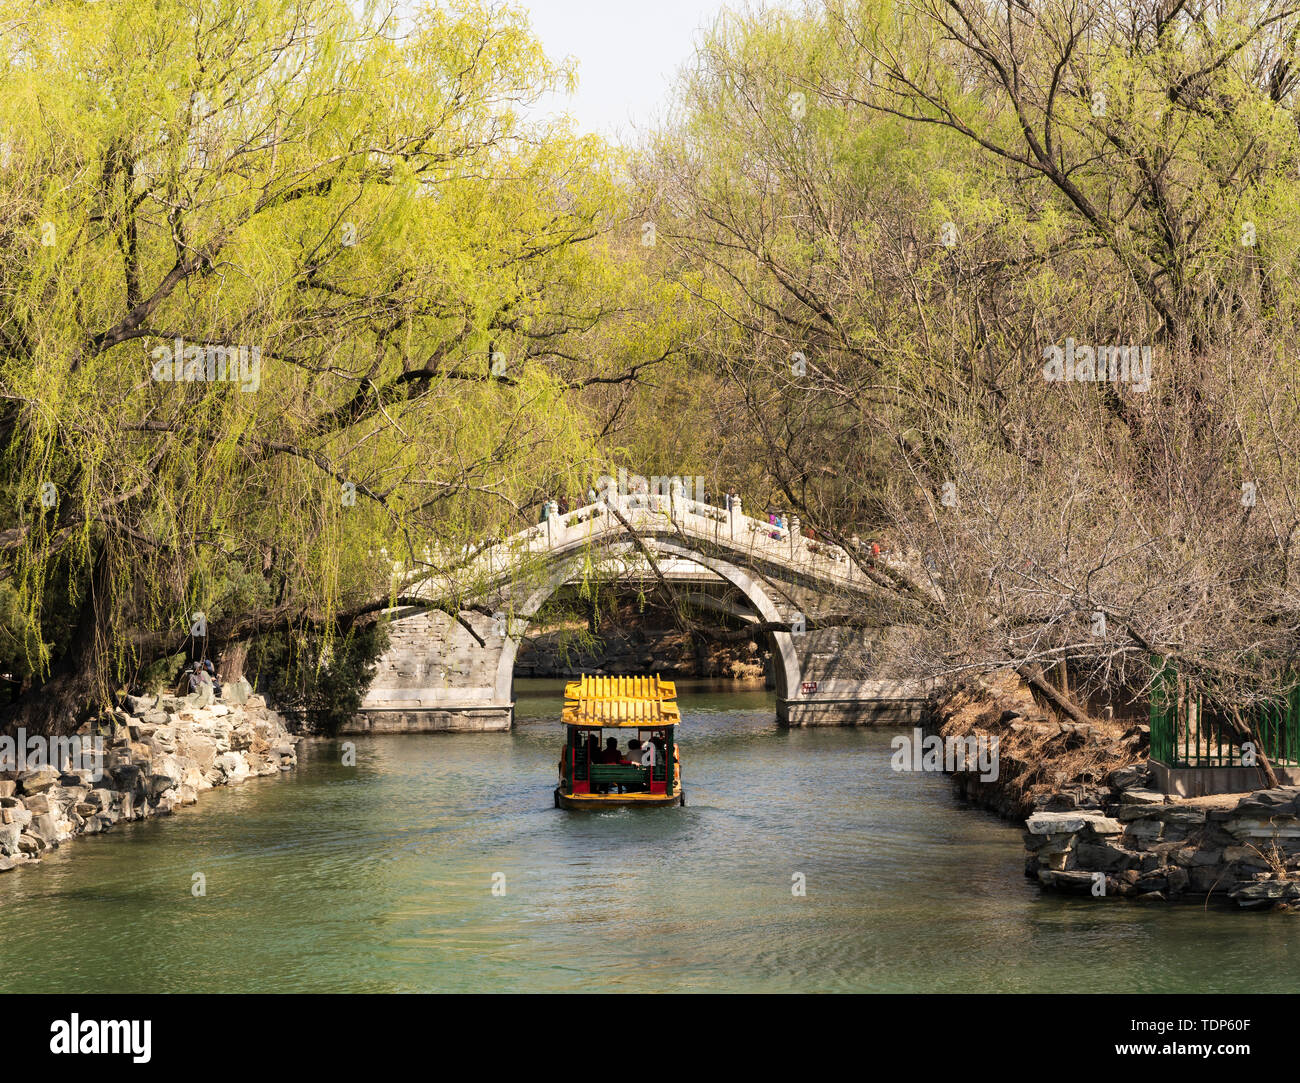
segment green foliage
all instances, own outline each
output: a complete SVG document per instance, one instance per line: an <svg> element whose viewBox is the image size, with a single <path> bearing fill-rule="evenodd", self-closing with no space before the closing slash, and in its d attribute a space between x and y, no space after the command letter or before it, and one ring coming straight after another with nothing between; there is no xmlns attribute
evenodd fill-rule
<svg viewBox="0 0 1300 1083"><path fill-rule="evenodd" d="M598 420L581 393L584 383L660 357L666 350L655 283L616 256L630 206L617 153L563 125L526 120L527 105L572 80L571 68L548 61L519 10L474 2L419 7L399 34L372 6L334 0L160 0L156 3L0 0L7 47L0 55L0 579L0 645L38 685L57 670L85 674L98 698L181 641L197 611L207 615L216 645L292 618L332 637L354 612L401 585L388 572L396 559L411 567L429 551L435 571L464 547L528 526L545 487L589 484ZM236 379L176 380L172 349L180 341L182 368L242 350ZM63 605L92 621L97 634L69 638Z"/></svg>
<svg viewBox="0 0 1300 1083"><path fill-rule="evenodd" d="M327 643L321 636L303 633L282 632L260 637L251 644L245 667L251 682L270 704L293 718L301 719L310 732L330 736L355 716L374 675L374 667L388 644L387 625L378 621Z"/></svg>

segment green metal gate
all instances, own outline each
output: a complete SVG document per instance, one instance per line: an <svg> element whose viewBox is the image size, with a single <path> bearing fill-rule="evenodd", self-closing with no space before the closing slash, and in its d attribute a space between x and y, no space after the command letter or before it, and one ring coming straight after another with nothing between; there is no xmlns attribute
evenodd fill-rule
<svg viewBox="0 0 1300 1083"><path fill-rule="evenodd" d="M1150 701L1150 757L1171 767L1210 767L1243 766L1240 742L1222 720L1206 716L1202 697L1179 696L1177 672L1170 663L1155 659L1157 670L1152 686ZM1263 705L1241 712L1243 721L1253 724L1262 752L1271 763L1281 766L1300 766L1300 687L1298 683L1285 701Z"/></svg>

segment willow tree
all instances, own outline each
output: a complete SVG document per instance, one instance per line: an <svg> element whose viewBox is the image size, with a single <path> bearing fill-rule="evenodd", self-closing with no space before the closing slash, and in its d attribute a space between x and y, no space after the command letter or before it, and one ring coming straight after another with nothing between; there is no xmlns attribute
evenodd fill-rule
<svg viewBox="0 0 1300 1083"><path fill-rule="evenodd" d="M681 119L656 159L677 275L702 312L694 345L729 381L746 440L795 509L825 534L874 529L924 561L937 594L894 586L905 616L927 632L913 662L934 674L1012 663L1031 676L1066 660L1092 691L1141 690L1159 653L1228 709L1285 689L1295 673L1300 419L1294 354L1297 173L1296 10L1286 3L954 3L827 3L795 15L775 10L720 22L683 82ZM1044 363L1069 344L1150 349L1151 379L1052 381Z"/></svg>
<svg viewBox="0 0 1300 1083"><path fill-rule="evenodd" d="M547 60L519 12L469 3L398 19L370 3L359 13L345 0L16 1L0 4L0 435L3 439L0 582L6 667L27 676L17 714L30 724L65 726L155 656L176 650L194 629L220 640L293 625L331 633L394 598L392 567L435 569L472 544L525 523L542 482L585 475L594 455L581 388L593 380L617 381L664 351L650 319L630 335L613 251L625 198L606 148L559 125L527 120L529 104L573 75Z"/></svg>

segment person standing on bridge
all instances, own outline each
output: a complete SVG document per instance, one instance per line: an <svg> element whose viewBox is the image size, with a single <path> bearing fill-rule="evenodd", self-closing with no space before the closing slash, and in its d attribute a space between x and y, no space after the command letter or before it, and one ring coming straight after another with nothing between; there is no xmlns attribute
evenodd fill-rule
<svg viewBox="0 0 1300 1083"><path fill-rule="evenodd" d="M551 497L547 496L542 503L540 518L538 523L545 523L548 519L551 501Z"/></svg>

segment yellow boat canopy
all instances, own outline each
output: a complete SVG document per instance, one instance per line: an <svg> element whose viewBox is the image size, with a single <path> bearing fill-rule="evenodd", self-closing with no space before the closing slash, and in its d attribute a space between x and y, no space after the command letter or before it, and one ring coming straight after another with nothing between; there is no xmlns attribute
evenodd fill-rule
<svg viewBox="0 0 1300 1083"><path fill-rule="evenodd" d="M585 699L574 703L565 703L562 714L562 720L566 725L611 728L645 728L676 725L681 721L677 704L657 700L639 699Z"/></svg>
<svg viewBox="0 0 1300 1083"><path fill-rule="evenodd" d="M579 681L568 682L565 688L565 697L569 700L607 700L622 699L645 700L675 700L676 694L674 682L661 680L658 676L623 676L599 677L583 675Z"/></svg>

